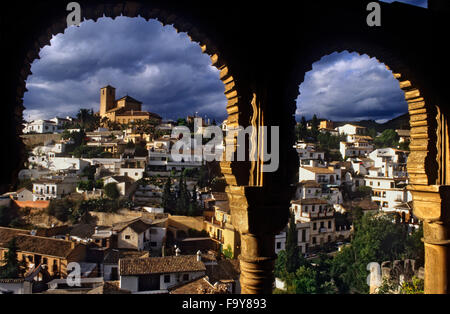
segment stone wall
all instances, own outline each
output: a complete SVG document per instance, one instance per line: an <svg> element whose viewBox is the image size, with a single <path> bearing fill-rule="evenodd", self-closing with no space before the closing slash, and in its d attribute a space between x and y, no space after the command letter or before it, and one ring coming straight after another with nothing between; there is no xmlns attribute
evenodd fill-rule
<svg viewBox="0 0 450 314"><path fill-rule="evenodd" d="M61 135L59 134L29 134L27 135L21 135L21 137L26 147L34 147L42 145L47 142L52 140L56 142L57 141L61 140Z"/></svg>

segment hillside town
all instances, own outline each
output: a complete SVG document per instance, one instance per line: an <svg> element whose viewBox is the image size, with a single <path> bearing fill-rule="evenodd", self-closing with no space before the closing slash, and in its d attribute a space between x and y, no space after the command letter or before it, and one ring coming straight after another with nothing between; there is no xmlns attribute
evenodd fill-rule
<svg viewBox="0 0 450 314"><path fill-rule="evenodd" d="M99 111L81 109L76 117L55 118L25 122L22 137L27 149L26 167L19 172L17 190L1 195L0 220L0 293L166 294L211 294L240 293L239 269L240 236L232 224L232 214L218 162L207 162L194 153L181 161L174 160L170 150L178 139L172 136L173 127L188 126L193 134L202 132L203 127L217 124L197 115L181 118L177 121L165 120L156 113L143 111L141 102L130 96L116 99L115 88L109 85L100 89ZM299 161L291 204L291 221L275 239L275 253L287 252L294 233L296 247L303 259L312 260L323 254L334 256L350 244L354 231L354 211L391 214L396 223L405 225L409 233L419 228L420 223L412 214L412 198L406 187L408 183L406 164L408 156L409 129L376 131L354 124L335 125L333 121L316 119L308 122L302 118L296 128L298 142L294 145ZM286 290L285 283L276 271L275 291ZM222 132L227 132L227 120L221 123Z"/></svg>

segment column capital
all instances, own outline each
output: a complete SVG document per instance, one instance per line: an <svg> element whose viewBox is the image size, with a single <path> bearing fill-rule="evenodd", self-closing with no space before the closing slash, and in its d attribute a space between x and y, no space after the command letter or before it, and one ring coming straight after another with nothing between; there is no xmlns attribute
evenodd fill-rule
<svg viewBox="0 0 450 314"><path fill-rule="evenodd" d="M450 186L438 185L409 185L408 190L412 193L413 199L413 209L414 215L418 217L419 219L430 223L437 222L450 223Z"/></svg>
<svg viewBox="0 0 450 314"><path fill-rule="evenodd" d="M270 234L274 235L280 232L286 226L289 216L289 207L293 189L281 189L277 189L273 187L259 186L228 186L226 189L229 199L233 226L242 234L248 234L259 235Z"/></svg>

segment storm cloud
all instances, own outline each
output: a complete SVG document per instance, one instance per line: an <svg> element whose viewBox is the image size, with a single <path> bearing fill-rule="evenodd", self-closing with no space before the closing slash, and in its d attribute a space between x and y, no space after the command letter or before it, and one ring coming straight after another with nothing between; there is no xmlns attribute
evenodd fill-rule
<svg viewBox="0 0 450 314"><path fill-rule="evenodd" d="M191 41L186 33L179 33L171 26L163 26L154 19L148 22L141 18L132 18L120 17L115 20L108 18L100 18L98 22L86 21L78 27L69 27L65 32L52 38L51 45L43 48L40 52L40 58L34 62L31 69L33 73L27 80L27 92L24 98L25 107L24 118L28 120L58 116L75 115L80 108L92 108L98 112L100 88L108 84L116 87L116 98L129 95L143 102L143 109L157 113L167 119L176 119L196 112L200 115L220 120L226 117L226 100L223 83L219 80L219 71L211 65L211 59L201 52L199 45Z"/></svg>
<svg viewBox="0 0 450 314"><path fill-rule="evenodd" d="M40 50L40 58L32 64L32 74L28 77L24 99L24 119L28 121L43 118L48 119L57 116L75 116L80 108L99 109L99 89L108 84L116 87L116 98L129 95L143 102L143 109L159 114L165 119L175 119L196 113L202 116L221 121L226 118L226 101L223 84L219 78L219 71L211 65L210 57L202 53L198 44L191 41L186 33L179 33L171 26L162 26L158 21L139 18L118 17L114 20L103 17L96 22L86 20L78 27L72 26L51 39L51 45ZM326 56L313 65L313 70L307 73L300 87L300 95L297 101L297 120L303 115L309 119L315 113L321 118L343 120L374 119L380 121L388 120L407 111L406 103L398 82L384 66L374 59L344 52ZM403 2L426 7L426 1L412 0Z"/></svg>
<svg viewBox="0 0 450 314"><path fill-rule="evenodd" d="M306 73L304 82L300 86L300 94L297 100L297 108L296 117L298 121L304 115L308 120L315 114L320 118L332 119L336 121L370 119L382 122L407 112L407 106L403 92L399 86L399 82L393 76L392 72L388 70L385 65L366 55L345 52L335 53L324 57L313 65L313 70Z"/></svg>

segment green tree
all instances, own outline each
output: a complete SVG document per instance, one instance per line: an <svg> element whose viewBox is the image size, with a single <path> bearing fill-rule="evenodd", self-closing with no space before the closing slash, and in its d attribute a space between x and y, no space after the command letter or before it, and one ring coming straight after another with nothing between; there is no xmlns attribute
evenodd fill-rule
<svg viewBox="0 0 450 314"><path fill-rule="evenodd" d="M291 273L295 271L299 266L299 256L298 239L298 235L296 227L295 218L293 213L291 213L290 216L286 242L286 271Z"/></svg>
<svg viewBox="0 0 450 314"><path fill-rule="evenodd" d="M164 211L172 214L174 213L175 205L175 199L174 195L172 191L172 186L171 177L169 176L166 181L165 185L164 186L162 197L162 203L161 205L164 209Z"/></svg>
<svg viewBox="0 0 450 314"><path fill-rule="evenodd" d="M353 238L350 245L337 254L333 261L331 268L331 275L336 282L341 292L349 292L368 293L369 289L366 283L367 274L367 265L372 262L379 262L401 259L405 256L406 246L408 239L407 226L393 223L393 215L381 214L366 214L359 220L354 221L354 225L355 229Z"/></svg>
<svg viewBox="0 0 450 314"><path fill-rule="evenodd" d="M233 252L231 247L232 246L228 244L226 248L224 249L222 249L222 253L225 257L229 259L233 259Z"/></svg>
<svg viewBox="0 0 450 314"><path fill-rule="evenodd" d="M188 190L187 189L186 182L182 174L180 177L178 189L178 194L176 202L176 214L179 215L186 215L189 209L190 201L190 195Z"/></svg>
<svg viewBox="0 0 450 314"><path fill-rule="evenodd" d="M395 147L399 146L399 137L397 133L393 130L391 129L387 129L383 131L381 135L375 138L374 142L378 148Z"/></svg>
<svg viewBox="0 0 450 314"><path fill-rule="evenodd" d="M16 238L13 238L8 242L7 249L4 260L2 262L3 266L0 266L0 278L5 279L12 279L19 278L22 274L21 266L24 266L18 261L17 254L18 248L16 242Z"/></svg>
<svg viewBox="0 0 450 314"><path fill-rule="evenodd" d="M104 191L107 197L111 199L116 200L120 197L120 193L116 183L112 182L107 184L104 187Z"/></svg>
<svg viewBox="0 0 450 314"><path fill-rule="evenodd" d="M59 220L63 222L67 222L68 221L73 210L75 203L70 200L66 198L62 199L55 199L51 200L49 206L47 210L49 215L53 216Z"/></svg>

